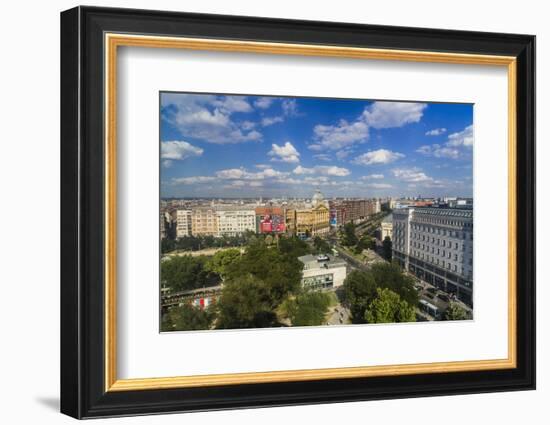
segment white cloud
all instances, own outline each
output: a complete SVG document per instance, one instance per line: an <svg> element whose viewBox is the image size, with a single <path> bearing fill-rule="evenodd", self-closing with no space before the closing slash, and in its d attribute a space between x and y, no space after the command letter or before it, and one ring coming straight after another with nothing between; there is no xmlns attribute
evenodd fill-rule
<svg viewBox="0 0 550 425"><path fill-rule="evenodd" d="M281 105L284 115L289 116L294 116L298 115L298 112L297 103L295 99L284 99L281 104Z"/></svg>
<svg viewBox="0 0 550 425"><path fill-rule="evenodd" d="M391 163L401 158L405 157L405 155L401 153L392 151L385 149L378 149L380 150L370 151L358 156L352 162L359 165L387 164Z"/></svg>
<svg viewBox="0 0 550 425"><path fill-rule="evenodd" d="M445 128L437 128L430 130L425 133L426 136L438 136L443 134L448 130Z"/></svg>
<svg viewBox="0 0 550 425"><path fill-rule="evenodd" d="M257 164L256 163L255 168L261 169L272 168L271 165L265 164Z"/></svg>
<svg viewBox="0 0 550 425"><path fill-rule="evenodd" d="M347 169L342 167L332 166L316 166L312 168L308 168L300 166L297 166L293 171L294 174L302 175L306 175L317 174L327 176L335 176L339 177L348 176L351 172Z"/></svg>
<svg viewBox="0 0 550 425"><path fill-rule="evenodd" d="M441 158L447 158L456 159L460 157L460 153L459 149L442 146L438 144L434 144L432 145L424 145L417 149L416 152L426 155Z"/></svg>
<svg viewBox="0 0 550 425"><path fill-rule="evenodd" d="M410 168L394 169L392 171L393 175L398 179L405 182L411 183L434 182L433 178L426 175L421 169L417 167L412 167L414 168Z"/></svg>
<svg viewBox="0 0 550 425"><path fill-rule="evenodd" d="M402 102L390 102L382 101L380 102L375 102L371 105L365 108L363 114L363 118L370 127L378 129L401 127L407 124L419 122L423 115L423 111L428 105L424 103Z"/></svg>
<svg viewBox="0 0 550 425"><path fill-rule="evenodd" d="M232 169L228 169L220 170L215 173L217 178L224 180L240 179L245 180L264 180L262 179L281 177L288 175L289 173L278 171L271 168L265 168L258 172L250 172L243 168L234 168Z"/></svg>
<svg viewBox="0 0 550 425"><path fill-rule="evenodd" d="M279 123L284 121L284 118L280 116L275 116L271 117L266 117L262 118L261 123L262 126L265 127L270 126L274 124Z"/></svg>
<svg viewBox="0 0 550 425"><path fill-rule="evenodd" d="M469 125L464 130L449 135L447 145L452 147L456 147L461 146L469 147L473 146L473 125Z"/></svg>
<svg viewBox="0 0 550 425"><path fill-rule="evenodd" d="M268 152L268 155L274 157L270 160L275 161L279 161L289 163L298 163L300 154L291 143L287 141L284 145L280 146L276 144L272 144L272 150Z"/></svg>
<svg viewBox="0 0 550 425"><path fill-rule="evenodd" d="M172 179L172 182L176 184L191 184L204 183L208 183L212 182L216 180L216 177L210 176L194 176L190 177L181 177Z"/></svg>
<svg viewBox="0 0 550 425"><path fill-rule="evenodd" d="M338 150L358 142L363 142L367 140L369 135L369 129L368 125L361 121L349 122L345 120L341 120L337 125L316 125L314 128L314 134L315 144L309 146L310 149L315 150L320 150L324 149L333 150Z"/></svg>
<svg viewBox="0 0 550 425"><path fill-rule="evenodd" d="M446 143L442 145L438 144L426 145L420 147L415 151L424 155L442 158L458 159L466 154L469 154L472 146L473 146L473 125L469 125L464 130L450 134Z"/></svg>
<svg viewBox="0 0 550 425"><path fill-rule="evenodd" d="M227 96L199 95L175 93L162 94L162 119L177 128L183 136L201 140L206 142L220 144L258 141L262 139L262 134L253 128L250 121L236 122L233 118L233 113L245 113L253 110L245 96Z"/></svg>
<svg viewBox="0 0 550 425"><path fill-rule="evenodd" d="M204 151L203 149L192 145L185 141L162 141L161 144L161 158L164 160L163 163L165 167L169 167L172 165L172 161L177 160L183 160L190 157L195 156L201 156Z"/></svg>
<svg viewBox="0 0 550 425"><path fill-rule="evenodd" d="M342 167L332 166L316 166L315 169L318 173L325 175L342 177L343 176L348 176L351 172L347 169Z"/></svg>
<svg viewBox="0 0 550 425"><path fill-rule="evenodd" d="M295 174L301 175L308 174L315 174L315 170L313 168L309 168L303 167L300 165L293 170L294 175Z"/></svg>
<svg viewBox="0 0 550 425"><path fill-rule="evenodd" d="M251 121L243 121L241 124L242 129L245 130L250 130L256 127L256 123L255 123Z"/></svg>
<svg viewBox="0 0 550 425"><path fill-rule="evenodd" d="M345 150L341 150L337 152L336 151L336 156L338 160L342 160L348 157L352 152L352 151L348 149L349 150L343 149Z"/></svg>
<svg viewBox="0 0 550 425"><path fill-rule="evenodd" d="M382 174L369 174L371 175L366 175L360 178L363 180L384 179L384 175Z"/></svg>
<svg viewBox="0 0 550 425"><path fill-rule="evenodd" d="M239 112L250 112L253 110L251 106L246 97L240 96L219 96L216 100L212 101L212 104L221 110L228 113Z"/></svg>
<svg viewBox="0 0 550 425"><path fill-rule="evenodd" d="M323 161L330 161L331 159L330 155L324 154L317 154L313 155L314 158Z"/></svg>
<svg viewBox="0 0 550 425"><path fill-rule="evenodd" d="M260 97L254 102L254 106L261 109L267 109L272 105L274 98L268 97Z"/></svg>
<svg viewBox="0 0 550 425"><path fill-rule="evenodd" d="M390 184L384 183L369 183L364 186L374 189L388 189L394 187Z"/></svg>

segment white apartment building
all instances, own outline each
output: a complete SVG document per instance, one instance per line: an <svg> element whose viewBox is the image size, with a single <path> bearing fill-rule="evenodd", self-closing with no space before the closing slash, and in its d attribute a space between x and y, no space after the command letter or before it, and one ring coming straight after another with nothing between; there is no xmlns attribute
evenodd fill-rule
<svg viewBox="0 0 550 425"><path fill-rule="evenodd" d="M406 270L423 280L449 293L453 293L462 301L468 305L472 306L473 282L473 210L450 208L446 209L434 208L417 208L413 207L393 210L393 242L392 246L393 258Z"/></svg>
<svg viewBox="0 0 550 425"><path fill-rule="evenodd" d="M225 207L217 209L216 213L217 217L217 223L218 227L217 232L217 236L235 236L243 233L247 231L251 231L256 232L256 216L254 208L248 209Z"/></svg>
<svg viewBox="0 0 550 425"><path fill-rule="evenodd" d="M176 238L182 238L180 237L190 236L192 233L192 210L182 210L178 209L176 212Z"/></svg>

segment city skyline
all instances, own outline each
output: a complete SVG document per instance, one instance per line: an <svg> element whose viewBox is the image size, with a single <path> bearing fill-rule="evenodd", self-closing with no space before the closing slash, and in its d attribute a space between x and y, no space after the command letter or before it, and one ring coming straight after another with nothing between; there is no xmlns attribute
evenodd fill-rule
<svg viewBox="0 0 550 425"><path fill-rule="evenodd" d="M200 94L162 92L160 102L161 198L174 198L307 197L316 189L321 189L327 197L444 196L472 197L473 104L456 104L338 99Z"/></svg>

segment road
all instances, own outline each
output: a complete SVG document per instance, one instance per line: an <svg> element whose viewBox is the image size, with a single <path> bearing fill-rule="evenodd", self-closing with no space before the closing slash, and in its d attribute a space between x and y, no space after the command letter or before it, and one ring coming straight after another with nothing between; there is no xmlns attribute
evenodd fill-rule
<svg viewBox="0 0 550 425"><path fill-rule="evenodd" d="M340 257L341 256L346 261L351 268L358 269L366 271L369 270L369 267L343 250L342 248L335 244L333 247L338 251Z"/></svg>

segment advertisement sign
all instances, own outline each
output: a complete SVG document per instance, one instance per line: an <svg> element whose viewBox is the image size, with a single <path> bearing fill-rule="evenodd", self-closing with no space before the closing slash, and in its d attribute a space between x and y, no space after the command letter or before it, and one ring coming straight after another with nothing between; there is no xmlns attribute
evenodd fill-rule
<svg viewBox="0 0 550 425"><path fill-rule="evenodd" d="M261 233L281 233L285 231L285 226L284 217L280 215L271 215L267 214L262 218L260 225L260 229Z"/></svg>

